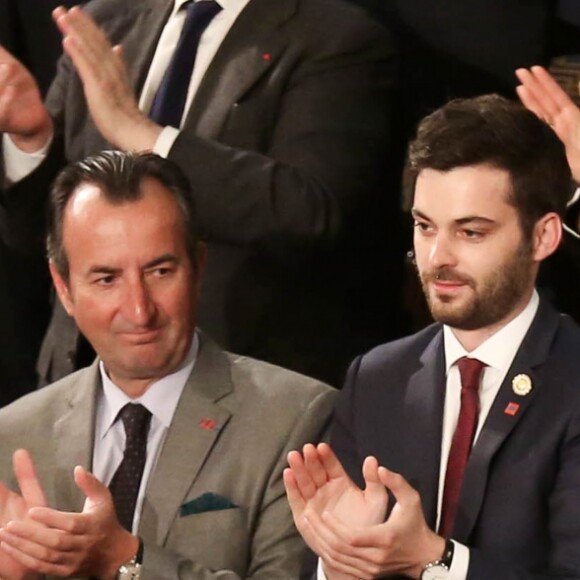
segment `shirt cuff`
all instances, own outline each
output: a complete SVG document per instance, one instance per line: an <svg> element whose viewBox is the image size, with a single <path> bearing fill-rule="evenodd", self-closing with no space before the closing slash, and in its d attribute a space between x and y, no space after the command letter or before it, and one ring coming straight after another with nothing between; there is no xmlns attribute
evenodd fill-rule
<svg viewBox="0 0 580 580"><path fill-rule="evenodd" d="M454 545L453 557L449 572L449 580L466 580L468 571L470 554L469 553L469 549L465 546L457 542L452 540Z"/></svg>
<svg viewBox="0 0 580 580"><path fill-rule="evenodd" d="M170 150L172 147L174 142L180 133L178 129L170 126L167 126L163 128L156 141L153 148L153 152L158 155L164 158L167 158Z"/></svg>
<svg viewBox="0 0 580 580"><path fill-rule="evenodd" d="M53 139L52 135L44 147L37 151L32 153L28 153L23 151L16 146L7 133L2 134L2 147L5 175L5 185L10 185L19 181L34 171L42 162L46 157Z"/></svg>
<svg viewBox="0 0 580 580"><path fill-rule="evenodd" d="M326 577L322 564L322 561L319 557L318 562L317 569L316 580L327 580Z"/></svg>

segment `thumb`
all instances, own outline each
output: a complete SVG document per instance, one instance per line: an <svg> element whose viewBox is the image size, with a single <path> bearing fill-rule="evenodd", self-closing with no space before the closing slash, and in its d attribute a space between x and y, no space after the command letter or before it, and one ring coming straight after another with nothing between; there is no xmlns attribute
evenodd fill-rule
<svg viewBox="0 0 580 580"><path fill-rule="evenodd" d="M74 479L75 483L88 499L95 503L100 503L110 501L110 492L107 487L100 482L94 475L81 466L76 466L74 470Z"/></svg>
<svg viewBox="0 0 580 580"><path fill-rule="evenodd" d="M362 472L365 482L365 493L375 493L379 492L384 493L384 486L379 477L379 465L377 459L372 456L367 456L363 463Z"/></svg>

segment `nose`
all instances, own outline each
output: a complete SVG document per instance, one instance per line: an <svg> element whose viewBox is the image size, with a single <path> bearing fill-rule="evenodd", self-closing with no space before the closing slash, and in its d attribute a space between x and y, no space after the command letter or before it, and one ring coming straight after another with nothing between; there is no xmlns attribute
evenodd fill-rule
<svg viewBox="0 0 580 580"><path fill-rule="evenodd" d="M138 328L147 327L154 318L156 310L154 301L151 292L143 278L139 277L134 280L128 281L124 295L122 307L123 317L134 326Z"/></svg>
<svg viewBox="0 0 580 580"><path fill-rule="evenodd" d="M429 262L431 268L438 268L456 265L456 260L451 241L441 232L431 239L431 245L429 253Z"/></svg>

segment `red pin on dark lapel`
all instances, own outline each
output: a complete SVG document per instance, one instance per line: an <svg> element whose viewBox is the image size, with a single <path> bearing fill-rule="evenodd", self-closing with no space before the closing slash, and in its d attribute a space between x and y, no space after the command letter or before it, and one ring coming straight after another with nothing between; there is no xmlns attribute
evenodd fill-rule
<svg viewBox="0 0 580 580"><path fill-rule="evenodd" d="M504 413L508 415L515 416L518 411L520 407L520 405L516 403L512 402L508 403L508 404L504 410Z"/></svg>
<svg viewBox="0 0 580 580"><path fill-rule="evenodd" d="M263 60L266 61L270 61L271 59L271 54L269 53L263 53L262 56Z"/></svg>
<svg viewBox="0 0 580 580"><path fill-rule="evenodd" d="M208 430L212 430L216 427L217 423L214 419L209 418L205 417L207 418L202 419L199 424L202 429Z"/></svg>

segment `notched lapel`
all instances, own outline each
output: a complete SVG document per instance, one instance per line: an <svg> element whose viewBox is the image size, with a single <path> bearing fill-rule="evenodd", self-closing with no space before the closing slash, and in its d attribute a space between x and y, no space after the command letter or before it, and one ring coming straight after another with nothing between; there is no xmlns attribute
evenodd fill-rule
<svg viewBox="0 0 580 580"><path fill-rule="evenodd" d="M231 413L216 402L232 390L228 364L224 354L208 339L203 338L196 363L179 402L154 472L149 482L145 496L139 530L145 541L154 542L158 545L164 545L173 521L179 517L180 508L213 447L228 423Z"/></svg>
<svg viewBox="0 0 580 580"><path fill-rule="evenodd" d="M453 537L461 542L467 542L476 522L482 507L492 459L525 415L527 410L533 403L542 386L542 381L534 369L545 362L558 325L558 314L547 304L541 303L536 316L502 384L470 456L466 469L455 522ZM533 389L526 395L517 395L513 389L513 379L519 375L526 375L530 379ZM519 406L515 414L505 413L511 402Z"/></svg>
<svg viewBox="0 0 580 580"><path fill-rule="evenodd" d="M54 424L54 435L57 442L55 459L57 464L50 468L54 478L54 492L56 505L63 509L81 512L86 497L76 486L73 478L73 470L76 465L81 465L90 471L92 467L92 460L95 426L97 392L100 385L98 362L94 362L84 373L81 379L73 387L67 401L70 409Z"/></svg>
<svg viewBox="0 0 580 580"><path fill-rule="evenodd" d="M202 80L188 114L185 125L202 138L216 138L227 118L229 112L251 87L276 63L287 45L287 38L279 32L279 26L295 12L295 0L279 0L275 4L268 0L252 0L243 11L220 46Z"/></svg>
<svg viewBox="0 0 580 580"><path fill-rule="evenodd" d="M135 94L139 95L142 88L162 30L172 10L173 3L165 0L149 0L145 2L133 2L125 4L125 12L122 17L118 14L114 15L111 25L118 29L111 32L113 41L117 33L122 39L123 54L126 63L131 63L128 69L131 85L135 90Z"/></svg>
<svg viewBox="0 0 580 580"><path fill-rule="evenodd" d="M405 460L406 466L404 472L408 481L420 494L427 523L433 528L435 526L441 446L442 420L445 392L445 371L442 333L440 330L430 342L420 359L422 366L410 379L405 402Z"/></svg>

